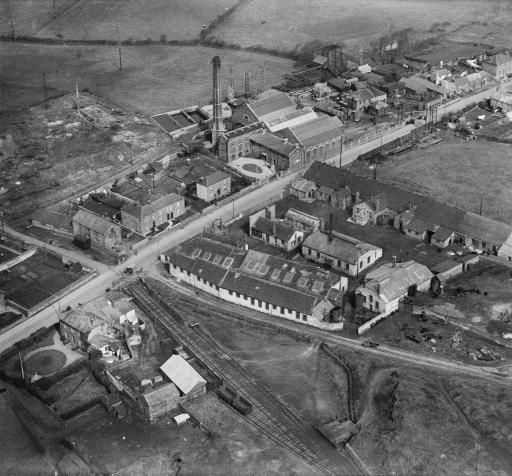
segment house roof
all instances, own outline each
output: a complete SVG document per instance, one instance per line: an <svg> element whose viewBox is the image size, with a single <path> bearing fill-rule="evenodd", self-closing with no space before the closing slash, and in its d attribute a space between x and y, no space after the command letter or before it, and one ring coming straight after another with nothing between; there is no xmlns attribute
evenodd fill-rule
<svg viewBox="0 0 512 476"><path fill-rule="evenodd" d="M141 395L141 399L145 400L149 408L157 412L161 409L166 409L170 405L174 407L176 402L180 395L178 390L175 384L171 382L165 385L160 386L151 391Z"/></svg>
<svg viewBox="0 0 512 476"><path fill-rule="evenodd" d="M370 73L372 70L371 66L367 64L363 64L365 65L359 65L357 69L362 73Z"/></svg>
<svg viewBox="0 0 512 476"><path fill-rule="evenodd" d="M66 229L70 228L71 221L71 217L67 215L61 213L46 209L36 209L32 214L32 220L38 221L44 225L50 225L56 228Z"/></svg>
<svg viewBox="0 0 512 476"><path fill-rule="evenodd" d="M501 54L494 55L484 60L487 63L489 63L497 66L511 62L512 62L512 57L508 55L500 53Z"/></svg>
<svg viewBox="0 0 512 476"><path fill-rule="evenodd" d="M306 122L319 116L317 114L311 107L305 107L303 108L294 110L274 119L266 121L265 123L268 128L271 132L276 132L285 128L289 127Z"/></svg>
<svg viewBox="0 0 512 476"><path fill-rule="evenodd" d="M277 112L280 114L293 111L296 107L292 100L285 93L281 93L262 99L256 100L247 104L250 109L259 120L263 120L268 119Z"/></svg>
<svg viewBox="0 0 512 476"><path fill-rule="evenodd" d="M192 391L202 386L206 385L206 382L196 370L182 357L178 355L173 355L160 367L161 371L176 385L183 394L187 395Z"/></svg>
<svg viewBox="0 0 512 476"><path fill-rule="evenodd" d="M498 255L501 256L507 256L512 257L512 232L502 245L498 251Z"/></svg>
<svg viewBox="0 0 512 476"><path fill-rule="evenodd" d="M301 124L287 128L302 146L306 148L317 145L341 136L342 122L336 117L332 117L327 115L323 115Z"/></svg>
<svg viewBox="0 0 512 476"><path fill-rule="evenodd" d="M139 204L128 204L122 207L122 211L126 213L141 219L146 216L150 215L173 204L183 201L184 203L184 198L176 193L171 193L167 195L159 198L155 200L143 205Z"/></svg>
<svg viewBox="0 0 512 476"><path fill-rule="evenodd" d="M436 92L443 95L449 91L442 86L436 84L431 82L425 78L417 75L407 77L402 77L399 82L405 85L405 87L419 93L423 93L428 91L428 90Z"/></svg>
<svg viewBox="0 0 512 476"><path fill-rule="evenodd" d="M78 310L73 310L61 316L61 321L81 333L85 333L89 332L93 329L98 327L104 324L105 320L93 313L88 311Z"/></svg>
<svg viewBox="0 0 512 476"><path fill-rule="evenodd" d="M213 186L229 177L230 179L230 175L223 171L219 170L207 176L202 180L201 184L207 187Z"/></svg>
<svg viewBox="0 0 512 476"><path fill-rule="evenodd" d="M391 263L384 264L367 274L365 284L357 289L359 290L368 288L386 302L390 302L402 296L406 295L409 287L415 284L419 286L430 280L433 276L432 272L425 266L414 261L409 261L395 264Z"/></svg>
<svg viewBox="0 0 512 476"><path fill-rule="evenodd" d="M292 185L293 189L303 192L307 192L311 189L316 189L317 185L313 181L305 179L306 178L300 178L295 181L294 181Z"/></svg>
<svg viewBox="0 0 512 476"><path fill-rule="evenodd" d="M331 232L331 236L327 233L321 231L317 231L307 237L304 241L303 245L312 249L319 251L332 257L353 264L358 262L359 257L370 251L375 251L380 250L380 248L370 244L363 242L359 240L337 232Z"/></svg>
<svg viewBox="0 0 512 476"><path fill-rule="evenodd" d="M83 202L81 203L80 208L82 208L97 215L102 216L107 218L111 218L115 217L119 210L111 206L96 200L92 198L88 198Z"/></svg>
<svg viewBox="0 0 512 476"><path fill-rule="evenodd" d="M316 161L309 168L304 174L303 178L313 181L318 185L326 185L337 190L348 185L353 195L359 192L362 200L367 201L379 194L384 194L386 202L386 207L401 213L411 209L411 219L417 217L432 225L438 225L482 241L497 245L501 245L508 237L512 231L512 226L483 216L447 205L428 198L354 173Z"/></svg>
<svg viewBox="0 0 512 476"><path fill-rule="evenodd" d="M264 233L268 236L273 236L281 241L286 242L292 237L295 231L293 227L285 223L268 219L264 217L259 217L253 225L252 228L262 233Z"/></svg>
<svg viewBox="0 0 512 476"><path fill-rule="evenodd" d="M449 239L454 232L446 227L440 226L435 232L432 236L432 239L440 241L445 241Z"/></svg>
<svg viewBox="0 0 512 476"><path fill-rule="evenodd" d="M300 211L292 208L285 212L285 218L290 222L296 222L301 223L307 225L311 227L317 226L320 221L318 217Z"/></svg>
<svg viewBox="0 0 512 476"><path fill-rule="evenodd" d="M320 188L319 186L315 192L321 194L325 195L329 195L333 194L335 190L332 188L325 185L321 185Z"/></svg>
<svg viewBox="0 0 512 476"><path fill-rule="evenodd" d="M417 217L414 217L407 225L408 229L417 233L424 233L428 230L432 230L433 229L433 225Z"/></svg>
<svg viewBox="0 0 512 476"><path fill-rule="evenodd" d="M345 80L345 79L338 77L333 77L335 78L328 79L327 84L330 86L339 90L344 90L348 88L350 88L350 86Z"/></svg>
<svg viewBox="0 0 512 476"><path fill-rule="evenodd" d="M287 157L296 149L295 145L285 142L279 137L272 134L267 133L263 133L254 135L250 140L255 143L268 149L276 153Z"/></svg>
<svg viewBox="0 0 512 476"><path fill-rule="evenodd" d="M94 231L100 234L106 234L111 227L120 228L118 225L105 218L92 213L88 211L80 208L73 218L73 222L85 227L86 228Z"/></svg>

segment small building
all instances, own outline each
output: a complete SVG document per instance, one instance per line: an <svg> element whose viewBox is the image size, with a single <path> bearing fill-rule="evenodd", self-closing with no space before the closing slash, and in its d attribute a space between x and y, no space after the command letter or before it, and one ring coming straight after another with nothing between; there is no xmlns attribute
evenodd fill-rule
<svg viewBox="0 0 512 476"><path fill-rule="evenodd" d="M482 69L486 71L496 77L496 79L503 79L512 73L512 57L507 54L498 54L489 57L483 60L481 64Z"/></svg>
<svg viewBox="0 0 512 476"><path fill-rule="evenodd" d="M357 276L365 269L373 265L378 259L382 257L382 249L376 246L361 241L334 231L328 233L321 231L316 231L305 239L302 248L302 254L307 259L340 271L351 276Z"/></svg>
<svg viewBox="0 0 512 476"><path fill-rule="evenodd" d="M221 171L217 171L205 177L201 181L196 183L196 191L197 197L209 203L228 195L231 193L231 176L225 172Z"/></svg>
<svg viewBox="0 0 512 476"><path fill-rule="evenodd" d="M398 309L400 300L407 295L414 295L417 291L426 292L430 287L431 281L433 274L427 267L412 260L401 263L387 263L380 266L366 275L364 283L356 289L356 294L362 295L362 304L365 308L383 315L388 315Z"/></svg>
<svg viewBox="0 0 512 476"><path fill-rule="evenodd" d="M117 244L121 242L121 228L118 224L114 223L108 219L94 214L81 208L75 215L72 220L73 226L73 231L74 235L89 239L92 246L108 249L112 248Z"/></svg>
<svg viewBox="0 0 512 476"><path fill-rule="evenodd" d="M170 194L156 198L149 196L141 202L126 204L121 210L121 216L122 224L128 228L142 235L146 235L151 232L155 232L157 228L167 223L172 223L173 220L185 213L185 201L183 197L175 193Z"/></svg>
<svg viewBox="0 0 512 476"><path fill-rule="evenodd" d="M452 260L446 260L432 267L431 266L431 270L438 279L443 283L463 272L463 263Z"/></svg>
<svg viewBox="0 0 512 476"><path fill-rule="evenodd" d="M255 135L263 133L266 130L260 121L231 130L223 132L218 141L218 154L220 159L230 162L240 157L248 156L251 151L251 144L250 139Z"/></svg>
<svg viewBox="0 0 512 476"><path fill-rule="evenodd" d="M304 233L295 229L292 225L281 221L268 219L263 216L259 216L254 219L250 226L250 236L261 240L265 243L269 245L283 250L289 252L298 247L302 242L304 238Z"/></svg>
<svg viewBox="0 0 512 476"><path fill-rule="evenodd" d="M269 97L264 97L244 104L234 109L232 119L235 124L247 125L258 121L267 122L284 116L297 110L297 106L290 98L287 94L281 92Z"/></svg>
<svg viewBox="0 0 512 476"><path fill-rule="evenodd" d="M507 113L512 111L512 91L508 90L498 92L491 96L490 101L490 106L494 109L500 109L502 113Z"/></svg>
<svg viewBox="0 0 512 476"><path fill-rule="evenodd" d="M303 231L307 233L316 231L320 228L321 222L320 218L313 215L308 214L302 211L291 208L285 213L284 219L288 224L292 225L295 230L299 230Z"/></svg>
<svg viewBox="0 0 512 476"><path fill-rule="evenodd" d="M431 243L439 248L443 249L447 247L452 244L454 236L454 232L451 230L443 226L439 226L433 234L431 238Z"/></svg>
<svg viewBox="0 0 512 476"><path fill-rule="evenodd" d="M139 404L144 416L149 422L153 422L157 419L178 408L180 394L175 384L173 383L169 383L167 384L156 388L144 394L139 397Z"/></svg>
<svg viewBox="0 0 512 476"><path fill-rule="evenodd" d="M61 213L46 209L37 209L32 213L31 222L32 226L58 232L63 234L72 235L72 225L71 227L72 220L70 216Z"/></svg>
<svg viewBox="0 0 512 476"><path fill-rule="evenodd" d="M313 181L303 178L299 178L292 183L290 187L290 195L295 196L301 200L308 199L312 199L314 196L314 191L319 187Z"/></svg>
<svg viewBox="0 0 512 476"><path fill-rule="evenodd" d="M287 138L282 138L272 134L267 133L263 133L252 136L250 140L251 144L251 152L255 155L265 159L268 165L275 168L276 172L287 171L294 171L304 166L304 151L296 144L289 143Z"/></svg>
<svg viewBox="0 0 512 476"><path fill-rule="evenodd" d="M88 349L89 345L88 341L90 334L93 330L101 328L105 324L104 320L95 314L88 311L77 310L73 310L61 316L60 325L60 332L64 342L75 348L85 351Z"/></svg>
<svg viewBox="0 0 512 476"><path fill-rule="evenodd" d="M339 420L335 420L325 424L318 427L318 431L336 448L340 447L347 443L353 435L357 434L359 430L355 424L351 420L347 420L342 422Z"/></svg>
<svg viewBox="0 0 512 476"><path fill-rule="evenodd" d="M185 396L204 394L206 390L206 380L184 359L178 355L173 355L159 368L176 386Z"/></svg>
<svg viewBox="0 0 512 476"><path fill-rule="evenodd" d="M361 203L357 197L352 212L352 218L355 223L363 226L368 223L375 224L385 224L392 220L394 216L398 213L388 205L386 194L379 194Z"/></svg>
<svg viewBox="0 0 512 476"><path fill-rule="evenodd" d="M480 258L481 257L477 254L467 254L465 255L456 257L456 261L462 263L462 268L464 272L470 271L474 265L475 265L479 262Z"/></svg>

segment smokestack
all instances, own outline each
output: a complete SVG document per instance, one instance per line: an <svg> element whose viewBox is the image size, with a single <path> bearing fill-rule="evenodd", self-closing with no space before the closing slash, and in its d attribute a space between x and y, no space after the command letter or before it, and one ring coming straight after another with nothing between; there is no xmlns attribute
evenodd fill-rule
<svg viewBox="0 0 512 476"><path fill-rule="evenodd" d="M233 72L233 68L231 66L230 71L230 80L228 88L227 95L228 101L234 101L235 97L235 89Z"/></svg>
<svg viewBox="0 0 512 476"><path fill-rule="evenodd" d="M248 98L250 97L250 87L249 78L249 74L250 73L246 72L244 74L244 83L245 93L245 97Z"/></svg>
<svg viewBox="0 0 512 476"><path fill-rule="evenodd" d="M215 56L212 60L213 68L213 113L212 136L212 143L215 148L219 137L224 129L222 113L221 88L219 72L221 65L221 61L219 56Z"/></svg>

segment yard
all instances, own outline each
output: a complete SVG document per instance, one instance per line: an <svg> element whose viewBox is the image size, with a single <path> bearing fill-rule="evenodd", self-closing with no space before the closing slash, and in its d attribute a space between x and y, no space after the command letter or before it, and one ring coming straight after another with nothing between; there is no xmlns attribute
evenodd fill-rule
<svg viewBox="0 0 512 476"><path fill-rule="evenodd" d="M416 149L385 161L378 166L378 179L393 184L400 185L436 200L474 212L479 213L482 198L482 214L503 222L512 222L512 210L509 205L512 201L512 191L510 184L512 177L512 170L510 166L512 158L512 150L509 145L495 142L481 141L466 142L456 138L447 138L441 142L425 149ZM364 172L369 175L371 171L367 168L365 163L357 162L353 167L359 172Z"/></svg>

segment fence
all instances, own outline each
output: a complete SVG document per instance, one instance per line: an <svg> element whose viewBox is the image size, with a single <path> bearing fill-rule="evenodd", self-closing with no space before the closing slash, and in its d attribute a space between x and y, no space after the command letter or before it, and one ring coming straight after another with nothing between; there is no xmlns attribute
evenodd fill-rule
<svg viewBox="0 0 512 476"><path fill-rule="evenodd" d="M358 334L360 335L362 334L377 324L388 316L387 314L382 313L375 317L358 327Z"/></svg>

